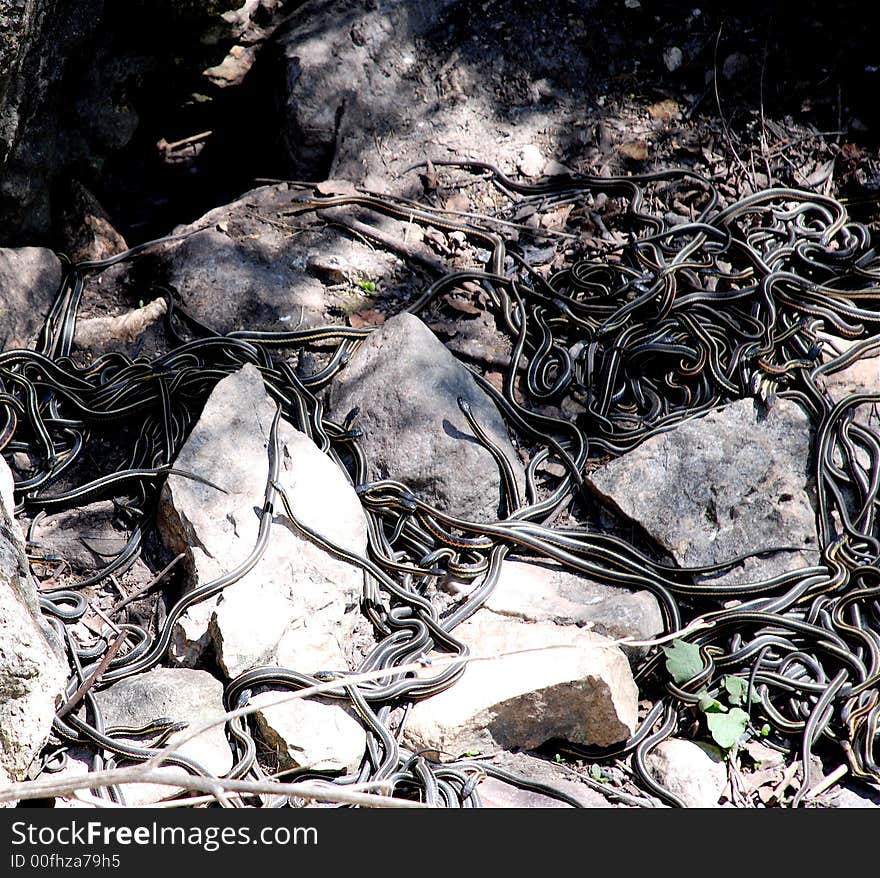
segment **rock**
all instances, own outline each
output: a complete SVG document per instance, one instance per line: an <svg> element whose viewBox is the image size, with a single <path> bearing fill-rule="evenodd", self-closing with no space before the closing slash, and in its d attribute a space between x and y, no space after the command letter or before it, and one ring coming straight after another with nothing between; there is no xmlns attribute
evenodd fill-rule
<svg viewBox="0 0 880 878"><path fill-rule="evenodd" d="M750 64L749 57L740 52L733 52L725 58L722 67L722 73L725 78L729 80L733 80L742 74L749 68Z"/></svg>
<svg viewBox="0 0 880 878"><path fill-rule="evenodd" d="M776 399L765 416L756 411L753 400L743 399L649 439L634 450L588 475L589 484L626 516L636 521L683 566L715 565L745 553L778 546L794 547L802 551L780 552L766 558L753 558L719 578L718 582L739 582L767 578L815 563L816 555L807 551L817 544L815 519L808 490L807 463L810 459L810 430L808 418L794 402Z"/></svg>
<svg viewBox="0 0 880 878"><path fill-rule="evenodd" d="M282 768L298 767L324 771L354 771L364 754L366 745L366 733L360 722L348 713L342 705L326 699L297 699L281 704L263 707L254 714L263 741L272 750ZM251 697L250 705L258 705L274 701L287 693L277 690L267 690Z"/></svg>
<svg viewBox="0 0 880 878"><path fill-rule="evenodd" d="M3 3L0 7L0 241L25 241L47 231L49 223L49 183L71 138L58 136L61 86L69 69L71 57L91 44L100 19L104 0L78 0L64 4L54 0L33 0L29 2Z"/></svg>
<svg viewBox="0 0 880 878"><path fill-rule="evenodd" d="M257 664L278 664L307 672L348 667L347 651L358 616L356 611L364 584L360 568L331 556L279 519L273 526L264 557L247 576L223 590L219 596L188 610L176 639L175 655L186 663L193 663L210 639L220 666L230 678ZM159 528L172 553L185 552L190 587L200 586L235 568L250 554L256 542L268 470L267 438L275 410L257 368L249 365L218 383L174 466L198 474L229 492L224 495L208 485L171 475L161 497ZM296 515L321 535L350 552L366 554L366 523L359 501L341 469L302 433L281 422L282 461L279 481L286 488ZM279 500L275 516L283 516Z"/></svg>
<svg viewBox="0 0 880 878"><path fill-rule="evenodd" d="M669 739L662 742L648 754L647 763L649 769L658 782L679 798L687 807L698 808L717 807L727 782L727 772L721 751L715 746L679 739Z"/></svg>
<svg viewBox="0 0 880 878"><path fill-rule="evenodd" d="M520 151L517 162L517 167L522 174L527 177L537 177L541 175L546 164L547 160L536 145L531 143L525 145Z"/></svg>
<svg viewBox="0 0 880 878"><path fill-rule="evenodd" d="M158 668L148 672L124 679L95 694L107 726L142 726L160 717L169 717L187 724L192 729L221 718L225 712L223 701L223 684L206 671L181 668ZM219 723L181 745L177 752L194 761L212 774L219 776L226 774L233 766L233 756L226 737L224 721ZM124 784L121 789L129 806L147 806L176 792L178 788L153 784ZM124 738L130 743L143 746L144 738Z"/></svg>
<svg viewBox="0 0 880 878"><path fill-rule="evenodd" d="M91 571L108 563L126 547L127 536L113 527L116 510L113 502L108 500L46 516L34 528L33 537L37 545L33 553L38 557L51 556L62 558L76 571Z"/></svg>
<svg viewBox="0 0 880 878"><path fill-rule="evenodd" d="M356 425L364 431L362 446L368 462L370 479L392 478L404 482L421 498L456 516L478 520L497 520L502 497L502 479L492 454L476 440L456 401L459 396L467 399L479 424L505 452L519 480L524 479L522 466L513 451L503 419L491 399L481 391L467 369L456 360L417 317L404 312L392 318L373 333L363 343L330 388L329 415L340 422L356 406L359 410Z"/></svg>
<svg viewBox="0 0 880 878"><path fill-rule="evenodd" d="M63 250L74 262L90 260L102 260L128 249L128 245L123 237L115 228L111 219L96 197L78 181L72 180L64 187L59 210L58 226Z"/></svg>
<svg viewBox="0 0 880 878"><path fill-rule="evenodd" d="M55 298L61 281L61 263L51 250L35 247L24 247L16 249L0 248L0 288L3 292L0 302L0 350L23 348L33 349L39 332Z"/></svg>
<svg viewBox="0 0 880 878"><path fill-rule="evenodd" d="M291 176L300 179L324 179L339 152L345 153L334 169L334 176L351 177L361 183L369 173L384 176L380 155L371 163L362 138L372 139L374 132L389 132L422 111L411 72L417 65L413 35L423 32L454 0L440 0L427 4L393 1L378 15L361 3L348 0L315 0L308 9L294 12L276 33L261 82L277 83L280 101L286 112L280 133L281 144L290 161ZM319 19L329 24L316 32L313 24Z"/></svg>
<svg viewBox="0 0 880 878"><path fill-rule="evenodd" d="M612 639L630 638L641 641L652 639L663 631L663 619L657 599L647 591L634 592L628 589L600 584L556 565L507 560L502 563L498 582L484 606L495 613L532 622L537 621L552 622L558 625L575 625L585 627ZM635 656L644 654L645 648L623 648ZM460 584L450 583L451 590L466 592L470 589Z"/></svg>
<svg viewBox="0 0 880 878"><path fill-rule="evenodd" d="M209 81L218 87L222 88L240 85L253 65L257 52L255 47L236 45L229 50L226 56L220 64L206 69L203 74Z"/></svg>
<svg viewBox="0 0 880 878"><path fill-rule="evenodd" d="M842 785L822 798L823 804L832 808L875 808L880 807L880 792L863 789L856 789L850 786Z"/></svg>
<svg viewBox="0 0 880 878"><path fill-rule="evenodd" d="M3 766L0 763L0 787L4 786L13 782ZM14 799L8 800L0 800L0 808L15 808L18 804L18 800Z"/></svg>
<svg viewBox="0 0 880 878"><path fill-rule="evenodd" d="M681 49L676 46L671 46L663 51L663 60L666 67L669 72L673 72L679 68L683 62L683 54Z"/></svg>
<svg viewBox="0 0 880 878"><path fill-rule="evenodd" d="M185 239L156 245L135 262L120 266L116 276L106 272L97 278L115 286L116 293L105 285L101 295L125 297L131 284L140 285L145 274L161 278L175 293L181 308L192 317L221 333L239 329L284 331L308 328L330 322L327 313L336 304L325 287L349 283L348 297L337 310L352 306L351 294L362 292L355 284L370 280L377 288L391 284L402 263L396 256L373 248L317 221L313 212L295 211L287 184L255 188L229 204L213 209L191 224L175 228L179 234L200 230ZM292 221L285 218L292 212L299 214Z"/></svg>
<svg viewBox="0 0 880 878"><path fill-rule="evenodd" d="M469 14L460 0L391 0L382 6L382 16L356 0L317 0L292 12L274 34L254 66L249 82L254 122L282 107L277 149L286 166L285 174L294 179L320 180L328 176L343 177L369 189L413 197L422 191L417 173L402 173L410 166L442 152L445 156L476 157L507 169L518 152L543 134L552 111L565 106L564 84L575 90L579 74L586 77L589 63L585 56L571 69L575 49L562 58L556 39L544 52L532 52L522 65L510 63L509 45L531 43L539 30L551 37L544 10L525 10L513 18L500 10L493 26L484 27L478 38L468 23ZM534 115L518 113L524 100L534 107ZM332 24L316 30L313 22L318 19ZM510 114L498 114L499 98Z"/></svg>
<svg viewBox="0 0 880 878"><path fill-rule="evenodd" d="M608 639L578 628L542 623L526 623L482 611L456 628L454 635L468 645L473 656L504 656L495 660L470 662L463 676L450 688L419 703L413 708L404 731L404 743L414 751L434 751L445 757L503 749L532 749L557 738L580 744L610 745L626 739L636 729L638 693L626 658L618 648L606 646Z"/></svg>
<svg viewBox="0 0 880 878"><path fill-rule="evenodd" d="M493 757L490 764L528 781L547 785L557 789L579 802L582 808L612 807L610 801L600 793L583 784L573 780L564 769L550 762L521 753L502 753ZM511 782L494 777L488 776L479 782L477 789L483 808L567 808L574 807L570 803L545 793L520 788Z"/></svg>
<svg viewBox="0 0 880 878"><path fill-rule="evenodd" d="M14 508L12 476L4 460L0 459L0 767L11 780L22 780L33 759L45 743L67 679L67 669L52 650L39 624L40 617L36 588L29 575L22 532L10 511Z"/></svg>
<svg viewBox="0 0 880 878"><path fill-rule="evenodd" d="M832 374L820 376L819 383L828 393L835 403L853 394L880 394L880 351L874 350L866 353L846 368ZM853 408L855 419L861 423L876 423L877 417L870 405L864 405Z"/></svg>
<svg viewBox="0 0 880 878"><path fill-rule="evenodd" d="M167 252L165 270L168 284L175 290L185 311L222 333L241 328L256 329L285 328L282 319L290 320L287 329L297 325L298 320L305 328L321 321L324 309L323 285L287 259L276 259L269 239L247 241L214 229L209 229L173 245Z"/></svg>

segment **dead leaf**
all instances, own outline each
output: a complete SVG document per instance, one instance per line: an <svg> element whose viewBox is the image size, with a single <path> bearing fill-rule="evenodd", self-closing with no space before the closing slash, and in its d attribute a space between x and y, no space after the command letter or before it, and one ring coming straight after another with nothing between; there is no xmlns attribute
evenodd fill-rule
<svg viewBox="0 0 880 878"><path fill-rule="evenodd" d="M351 326L356 329L365 328L380 325L385 322L387 316L373 309L369 309L350 314L348 319Z"/></svg>
<svg viewBox="0 0 880 878"><path fill-rule="evenodd" d="M439 177L433 164L429 158L426 162L426 168L424 172L419 174L422 185L425 192L429 192L437 189L439 184Z"/></svg>
<svg viewBox="0 0 880 878"><path fill-rule="evenodd" d="M482 310L474 305L470 300L456 296L448 295L443 298L449 306L460 313L470 316L477 316L481 314Z"/></svg>
<svg viewBox="0 0 880 878"><path fill-rule="evenodd" d="M456 192L447 199L445 203L445 208L447 211L466 212L470 210L470 202L467 196L460 192Z"/></svg>
<svg viewBox="0 0 880 878"><path fill-rule="evenodd" d="M563 229L566 225L568 217L572 210L573 204L567 204L559 207L542 215L539 222L541 226L548 229L559 230Z"/></svg>
<svg viewBox="0 0 880 878"><path fill-rule="evenodd" d="M625 142L619 146L619 152L627 158L636 161L643 161L647 159L649 154L647 141L642 140L635 140Z"/></svg>
<svg viewBox="0 0 880 878"><path fill-rule="evenodd" d="M647 111L653 119L661 121L670 121L679 117L680 113L680 108L678 103L672 99L666 99L648 106Z"/></svg>
<svg viewBox="0 0 880 878"><path fill-rule="evenodd" d="M356 194L357 190L355 186L350 180L328 179L317 184L316 188L318 192L324 195L351 195Z"/></svg>
<svg viewBox="0 0 880 878"><path fill-rule="evenodd" d="M836 159L837 158L833 157L825 163L819 163L813 172L804 178L804 184L809 188L815 188L820 186L828 180L832 176Z"/></svg>

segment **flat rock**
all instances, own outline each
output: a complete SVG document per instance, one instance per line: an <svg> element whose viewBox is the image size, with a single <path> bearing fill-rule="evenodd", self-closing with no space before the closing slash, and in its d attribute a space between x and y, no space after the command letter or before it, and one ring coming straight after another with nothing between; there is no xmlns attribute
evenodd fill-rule
<svg viewBox="0 0 880 878"><path fill-rule="evenodd" d="M688 807L699 808L717 807L727 782L727 771L721 751L712 745L680 739L669 739L660 743L647 757L648 768L657 780Z"/></svg>
<svg viewBox="0 0 880 878"><path fill-rule="evenodd" d="M60 261L50 249L37 247L0 248L0 289L2 293L0 300L0 350L24 348L34 349L36 339L54 300L60 284L62 274Z"/></svg>
<svg viewBox="0 0 880 878"><path fill-rule="evenodd" d="M237 330L290 331L338 321L339 315L363 309L374 303L376 291L394 284L403 262L393 254L373 247L317 220L314 211L294 211L294 201L303 191L280 184L257 187L226 205L211 210L190 224L175 227L175 234L194 233L185 238L155 245L136 262L124 264L87 282L86 296L106 297L114 293L123 298L127 287L139 283L144 275L160 279L174 292L176 304L190 316L221 333Z"/></svg>
<svg viewBox="0 0 880 878"><path fill-rule="evenodd" d="M33 550L35 556L61 557L76 571L91 571L108 563L126 547L127 535L113 527L116 511L112 501L101 501L48 516L40 520L33 529L33 537L37 545Z"/></svg>
<svg viewBox="0 0 880 878"><path fill-rule="evenodd" d="M501 656L493 661L471 661L462 677L450 688L415 705L405 728L404 740L411 749L433 751L444 757L503 749L532 749L557 738L580 744L610 745L626 739L636 729L638 693L625 655L602 636L570 626L521 622L482 610L455 629L455 635L470 647L473 656Z"/></svg>
<svg viewBox="0 0 880 878"><path fill-rule="evenodd" d="M856 808L880 808L880 790L871 791L867 788L863 789L857 789L844 785L839 787L822 800L826 807L847 809Z"/></svg>
<svg viewBox="0 0 880 878"><path fill-rule="evenodd" d="M266 552L254 569L215 597L187 610L175 640L174 653L179 660L192 665L210 640L221 668L230 678L255 665L277 664L307 672L345 668L363 585L362 569L329 554L301 535L277 510ZM276 405L267 396L258 369L249 365L219 382L174 465L223 487L227 493L184 477L170 476L162 496L158 527L172 552L185 552L190 588L206 584L238 566L255 547L268 472L268 436ZM367 546L366 523L360 503L341 469L306 436L283 422L278 429L283 450L279 480L288 493L294 512L308 527L347 551L364 555Z"/></svg>
<svg viewBox="0 0 880 878"><path fill-rule="evenodd" d="M191 729L216 720L224 715L223 684L206 671L183 668L159 668L125 679L95 693L107 726L142 726L162 716L187 723ZM177 752L191 759L216 776L225 775L233 766L233 755L226 738L224 721L219 723L181 745ZM127 804L133 806L152 804L176 792L178 788L152 784L125 784L122 789ZM143 746L145 739L131 738L128 742Z"/></svg>
<svg viewBox="0 0 880 878"><path fill-rule="evenodd" d="M549 762L523 753L502 753L492 757L491 764L526 781L544 785L557 790L576 801L584 808L594 808L613 807L608 799L600 793L574 780L564 769ZM568 808L575 807L569 802L538 790L524 789L509 781L489 776L480 781L477 788L483 807L490 808Z"/></svg>
<svg viewBox="0 0 880 878"><path fill-rule="evenodd" d="M340 704L326 699L296 699L281 704L267 705L288 693L278 690L266 690L251 697L250 705L267 704L254 714L263 742L272 750L282 768L310 768L317 770L342 772L354 770L364 754L366 745L366 733L361 723Z"/></svg>
<svg viewBox="0 0 880 878"><path fill-rule="evenodd" d="M288 259L278 259L264 237L248 241L237 238L229 233L212 228L194 235L174 245L168 254L165 269L168 284L175 290L185 311L221 333L244 327L255 329L282 328L282 317L294 325L312 326L319 322L324 311L323 285Z"/></svg>
<svg viewBox="0 0 880 878"><path fill-rule="evenodd" d="M747 553L774 547L794 547L799 551L779 552L763 558L752 558L718 578L718 582L739 582L766 578L816 563L817 553L808 551L817 545L815 518L808 486L811 437L808 416L792 401L776 399L767 412L759 412L751 399L743 399L649 439L632 451L587 476L593 488L628 518L637 522L684 567L714 565Z"/></svg>
<svg viewBox="0 0 880 878"><path fill-rule="evenodd" d="M13 484L11 474L4 460L0 459L0 767L11 780L22 780L30 764L48 738L53 718L67 678L67 669L52 650L40 626L36 588L28 573L22 532L11 513L13 506Z"/></svg>
<svg viewBox="0 0 880 878"><path fill-rule="evenodd" d="M493 401L478 386L466 368L454 358L419 318L405 312L392 318L368 336L330 388L329 413L334 419L342 421L355 406L360 410L355 424L365 432L361 444L367 459L370 479L394 479L404 482L421 498L456 516L485 521L498 519L502 496L502 478L492 454L478 442L457 404L458 396L468 400L476 420L508 458L521 484L524 479L522 466L514 452L503 420Z"/></svg>
<svg viewBox="0 0 880 878"><path fill-rule="evenodd" d="M647 591L637 591L601 584L556 565L506 559L502 564L497 584L483 606L501 615L531 621L553 622L559 625L575 625L584 627L612 639L629 638L640 641L648 640L663 632L663 619L657 599ZM623 647L628 654L641 655L645 648ZM467 592L470 587L451 582L451 590Z"/></svg>

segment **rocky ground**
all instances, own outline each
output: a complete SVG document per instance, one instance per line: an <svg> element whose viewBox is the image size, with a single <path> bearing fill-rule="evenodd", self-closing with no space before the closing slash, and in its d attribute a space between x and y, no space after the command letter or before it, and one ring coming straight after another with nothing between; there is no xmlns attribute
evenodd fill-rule
<svg viewBox="0 0 880 878"><path fill-rule="evenodd" d="M170 305L214 332L303 330L330 324L371 331L319 397L329 420L342 424L355 406L371 478L395 478L450 514L487 523L498 519L505 469L471 433L457 400L464 397L505 455L520 492L535 445L511 432L486 389L503 387L515 344L484 287L471 282L445 293L416 316L405 312L437 276L484 265L488 240L446 226L349 206L304 211L297 199L366 193L404 197L495 233L541 278L622 242L623 199L596 192L576 205L503 191L483 169L443 164L462 160L488 163L525 184L569 175L622 176L685 167L714 181L722 208L767 187L789 186L836 198L873 233L880 180L876 107L870 99L880 63L866 35L848 25L857 4L805 4L796 22L765 4L741 4L734 15L663 0L559 0L545 4L436 0L128 4L127 18L96 0L59 5L45 0L24 27L17 5L0 3L0 339L5 350L36 347L67 263L104 259L170 233L196 232L147 247L139 257L85 273L71 360L81 367L112 351L158 363L176 344L166 322ZM79 589L89 605L70 631L84 645L125 623L173 632L160 666L97 691L106 726L139 725L165 714L194 726L223 712L225 685L255 666L280 666L310 673L358 666L376 642L362 609L363 572L289 528L274 526L267 553L244 578L177 614L180 598L232 570L258 537L274 404L255 365L218 380L173 460L210 484L171 475L130 565ZM668 629L652 592L602 583L525 552L503 561L497 584L482 609L455 629L479 661L455 685L390 719L407 751L498 767L478 785L484 805L656 807L665 803L613 747L634 735L663 691L644 669ZM768 579L818 563L821 553L810 422L796 402L779 398L765 413L745 398L651 438L623 456L597 455L587 463L587 488L552 521L559 528L581 525L623 537L664 564L698 568L774 546L787 551L753 556L718 580L730 584ZM0 638L12 638L11 663L0 666L1 769L13 780L46 776L63 748L70 752L62 777L94 768L94 751L45 740L69 669L55 627L40 626L39 596L80 583L129 546L140 515L117 496L42 515L18 504L11 485L4 486ZM720 747L695 715L648 755L651 775L689 807L780 807L797 803L823 807L866 807L880 800L876 785L833 773L846 762L835 742L817 747L809 774L754 730L733 748ZM369 733L356 712L326 698L271 705L272 692L252 693L260 769L353 772L364 755ZM306 525L352 554L368 555L368 524L361 498L319 442L284 424L279 480ZM77 478L94 477L120 461L140 429L135 421L91 435ZM646 208L670 225L694 220L700 209L698 192L648 187ZM218 726L182 750L217 776L233 770L234 752ZM865 358L824 382L831 397L878 390L877 359ZM478 578L446 576L425 592L445 612L479 586ZM320 374L332 351L317 344L289 361L300 377ZM34 473L36 461L12 442L3 452L14 481ZM584 408L568 397L539 407L545 417L575 420ZM154 803L173 789L127 785L127 803ZM565 471L549 459L539 472L544 497ZM73 795L58 795L54 804L83 804ZM503 772L531 781L518 788Z"/></svg>

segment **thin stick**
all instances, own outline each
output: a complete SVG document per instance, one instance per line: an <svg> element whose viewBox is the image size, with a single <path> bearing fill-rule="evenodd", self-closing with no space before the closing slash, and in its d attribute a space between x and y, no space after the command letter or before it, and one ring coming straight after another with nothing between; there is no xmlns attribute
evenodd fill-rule
<svg viewBox="0 0 880 878"><path fill-rule="evenodd" d="M134 591L125 598L113 606L109 611L110 616L114 615L130 603L142 596L156 586L171 570L175 566L185 557L186 552L181 552L170 562L146 585Z"/></svg>
<svg viewBox="0 0 880 878"><path fill-rule="evenodd" d="M15 783L0 786L0 802L69 795L81 789L91 789L128 783L147 783L172 786L204 792L216 795L218 791L258 793L292 796L304 799L372 807L395 808L426 807L417 802L350 790L316 782L285 783L214 778L192 775L181 769L168 767L154 768L145 764L94 772L67 778L55 778Z"/></svg>
<svg viewBox="0 0 880 878"><path fill-rule="evenodd" d="M804 794L804 799L814 799L831 787L849 771L847 764L842 764L827 776L812 787Z"/></svg>
<svg viewBox="0 0 880 878"><path fill-rule="evenodd" d="M112 643L96 667L80 685L70 698L57 711L57 717L62 718L72 709L93 686L115 656L119 651L126 638L126 634L121 634Z"/></svg>

